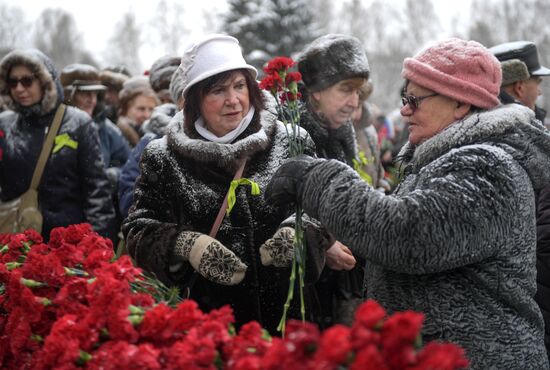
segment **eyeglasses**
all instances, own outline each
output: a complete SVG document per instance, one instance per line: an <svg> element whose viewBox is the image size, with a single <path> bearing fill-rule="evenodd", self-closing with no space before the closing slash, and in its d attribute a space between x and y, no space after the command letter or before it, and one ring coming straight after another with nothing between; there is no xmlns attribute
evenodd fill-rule
<svg viewBox="0 0 550 370"><path fill-rule="evenodd" d="M408 104L413 112L417 110L418 109L420 104L424 99L432 97L439 95L438 93L434 93L429 95L419 97L412 95L410 95L402 96L402 103L403 107L404 107Z"/></svg>
<svg viewBox="0 0 550 370"><path fill-rule="evenodd" d="M8 78L6 82L8 86L10 89L14 89L19 85L17 84L21 83L23 87L27 88L31 86L35 78L35 76L25 76L18 79L12 78Z"/></svg>

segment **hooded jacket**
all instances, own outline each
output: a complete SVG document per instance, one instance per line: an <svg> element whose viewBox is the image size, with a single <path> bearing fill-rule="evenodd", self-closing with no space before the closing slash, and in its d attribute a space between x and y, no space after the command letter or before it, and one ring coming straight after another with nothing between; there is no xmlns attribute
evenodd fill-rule
<svg viewBox="0 0 550 370"><path fill-rule="evenodd" d="M176 240L181 233L190 230L208 234L220 209L230 184L242 158L248 158L242 177L256 182L262 192L278 167L288 157L286 128L276 120L276 116L265 110L256 113L250 125L233 143L223 144L207 141L198 135L194 127L183 129L183 112L178 112L172 120L164 137L150 142L143 152L140 164L141 173L135 185L134 201L123 227L129 253L140 267L153 273L167 284L183 287L188 283L193 269L186 262L179 273L170 273L169 267L178 263L172 256ZM230 303L239 326L251 320L257 320L274 334L281 316L288 289L290 269L261 266L259 250L260 246L275 233L279 227L291 214L290 208L275 208L265 202L263 196L251 195L249 186L241 186L236 189L236 202L229 216L225 217L215 238L236 254L248 267L243 282L234 286L224 286L210 282L199 275L191 290L191 298L195 299L204 311ZM306 235L311 246L317 242L312 237L328 238L312 226L306 226ZM312 153L312 142L307 152Z"/></svg>
<svg viewBox="0 0 550 370"><path fill-rule="evenodd" d="M12 111L6 111L0 114L0 129L3 133L0 144L3 154L0 160L0 200L7 201L15 198L27 191L46 135L46 130L51 124L57 108L63 99L62 88L56 72L50 59L38 50L14 50L3 59L0 68L0 94ZM43 236L48 240L51 228L85 222L89 222L97 232L108 237L113 237L114 210L111 199L109 184L104 170L97 129L87 114L73 107L67 107L57 136L67 135L75 143L76 147L65 145L58 150L53 150L48 159L38 190L38 201L43 217ZM41 102L29 107L21 107L10 96L6 81L11 68L17 65L26 65L41 83L44 94Z"/></svg>
<svg viewBox="0 0 550 370"><path fill-rule="evenodd" d="M386 196L372 189L352 171L336 161L326 161L311 168L304 180L303 207L310 216L318 218L339 240L367 259L366 274L367 294L392 311L412 310L425 312L424 340L452 341L465 348L473 369L549 369L543 342L543 320L533 297L536 290L535 250L536 246L535 195L550 179L550 134L536 119L530 109L517 105L510 105L471 115L450 125L446 129L417 146L406 144L400 154L407 163L404 178L393 195Z"/></svg>

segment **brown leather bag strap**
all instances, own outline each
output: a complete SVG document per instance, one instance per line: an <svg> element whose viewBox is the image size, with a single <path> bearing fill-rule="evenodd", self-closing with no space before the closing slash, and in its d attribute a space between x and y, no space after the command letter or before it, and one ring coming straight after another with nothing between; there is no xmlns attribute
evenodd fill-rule
<svg viewBox="0 0 550 370"><path fill-rule="evenodd" d="M229 191L225 197L216 219L210 231L209 236L215 238L223 220L225 216L228 203L228 199ZM242 159L239 167L234 176L233 180L237 180L241 178L246 164L247 160L246 158Z"/></svg>
<svg viewBox="0 0 550 370"><path fill-rule="evenodd" d="M60 127L66 108L65 104L60 104L57 109L56 113L45 140L38 160L34 171L30 187L29 189L33 189L36 190L39 184L47 161L51 152L55 137L56 137Z"/></svg>

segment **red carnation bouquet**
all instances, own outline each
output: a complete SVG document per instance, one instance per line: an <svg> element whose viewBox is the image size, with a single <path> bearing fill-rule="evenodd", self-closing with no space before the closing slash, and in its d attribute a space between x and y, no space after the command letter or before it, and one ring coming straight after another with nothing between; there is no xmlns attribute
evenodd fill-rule
<svg viewBox="0 0 550 370"><path fill-rule="evenodd" d="M362 369L451 370L467 367L463 350L455 345L432 342L422 348L420 338L423 314L411 312L398 313L388 317L383 308L373 301L368 301L358 309L352 327L336 325L321 333L314 324L295 321L288 321L285 339L272 337L255 321L243 325L237 334L233 326L234 316L228 306L204 314L193 300L177 301L175 292L144 276L126 256L114 261L112 243L96 234L87 223L53 230L48 245L36 231L28 230L21 234L0 234L0 369L58 370L99 369L105 370L216 369L242 370L323 369Z"/></svg>
<svg viewBox="0 0 550 370"><path fill-rule="evenodd" d="M260 88L270 92L275 100L279 117L285 124L289 145L289 153L291 157L297 156L304 153L307 138L307 134L300 127L299 99L301 95L298 89L298 84L301 79L301 73L289 71L296 63L289 57L277 57L269 61L264 70L266 75L259 84ZM305 240L303 235L302 216L302 210L300 205L296 205L295 214L296 221L295 223L294 256L292 264L287 298L284 304L283 315L277 329L285 335L285 327L288 310L294 297L295 278L298 277L302 321L305 321L304 282L305 282L306 250Z"/></svg>

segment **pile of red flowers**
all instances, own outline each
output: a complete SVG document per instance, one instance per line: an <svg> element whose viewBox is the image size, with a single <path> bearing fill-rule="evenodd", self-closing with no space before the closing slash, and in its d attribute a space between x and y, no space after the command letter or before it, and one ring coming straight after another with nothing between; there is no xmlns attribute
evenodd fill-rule
<svg viewBox="0 0 550 370"><path fill-rule="evenodd" d="M387 317L383 308L373 301L368 301L359 308L352 328L337 325L321 333L314 324L291 321L287 324L285 339L272 337L256 322L247 323L236 333L232 325L234 319L230 308L226 307L207 313L201 312L194 301L186 300L173 307L159 300L155 291L145 287L142 274L126 256L114 261L112 243L92 231L88 224L53 229L48 245L43 243L42 236L31 230L16 235L0 234L0 368L7 369L227 369L243 370L266 369L435 369L448 370L466 367L468 363L462 349L452 344L430 343L422 348L418 339L424 315L407 311Z"/></svg>

